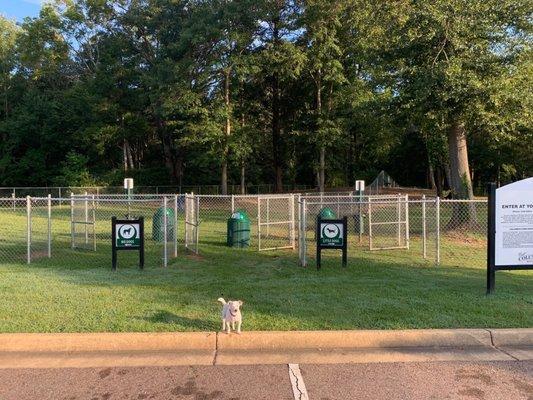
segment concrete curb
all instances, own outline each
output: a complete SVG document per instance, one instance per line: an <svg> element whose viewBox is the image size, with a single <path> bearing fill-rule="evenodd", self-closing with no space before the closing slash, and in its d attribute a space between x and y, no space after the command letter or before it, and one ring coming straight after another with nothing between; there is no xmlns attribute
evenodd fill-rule
<svg viewBox="0 0 533 400"><path fill-rule="evenodd" d="M69 352L114 351L155 351L178 350L260 350L350 348L356 349L367 348L439 347L516 346L533 346L533 327L519 329L447 329L379 330L313 331L245 331L241 334L216 332L138 333L8 333L0 334L0 352L46 352L65 351Z"/></svg>
<svg viewBox="0 0 533 400"><path fill-rule="evenodd" d="M94 352L117 351L125 352L130 351L157 351L180 350L215 350L217 338L215 332L185 332L183 333L52 333L0 334L0 352Z"/></svg>
<svg viewBox="0 0 533 400"><path fill-rule="evenodd" d="M494 346L500 347L529 346L533 346L533 328L523 328L521 329L494 329L488 330L491 332Z"/></svg>
<svg viewBox="0 0 533 400"><path fill-rule="evenodd" d="M469 347L492 346L490 331L479 329L460 329L456 330L446 329L438 330L424 329L422 330L400 330L396 331L374 330L342 331L332 331L244 332L240 335L219 333L217 350L257 350L296 349L314 349L347 348L355 349L370 348L454 347Z"/></svg>
<svg viewBox="0 0 533 400"><path fill-rule="evenodd" d="M414 361L523 360L533 360L533 328L523 329L433 329L386 331L382 330L337 331L307 331L275 332L245 331L241 335L210 332L172 333L100 333L0 334L0 368L50 368L83 367L140 366L260 364L313 363L404 362Z"/></svg>

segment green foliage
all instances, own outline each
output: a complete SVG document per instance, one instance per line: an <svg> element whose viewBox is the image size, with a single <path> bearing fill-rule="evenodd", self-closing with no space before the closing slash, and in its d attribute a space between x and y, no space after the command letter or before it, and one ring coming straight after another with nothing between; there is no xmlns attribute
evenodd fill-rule
<svg viewBox="0 0 533 400"><path fill-rule="evenodd" d="M59 170L59 174L55 179L54 184L58 186L96 186L98 182L92 177L87 168L87 158L74 152L70 152L66 155L66 159L61 164Z"/></svg>
<svg viewBox="0 0 533 400"><path fill-rule="evenodd" d="M97 175L104 183L119 182L124 175L139 175L140 184L155 184L154 180L184 184L219 183L217 169L227 162L229 181L237 183L244 165L249 184L271 182L279 176L287 183L314 184L317 170L324 168L328 185L351 186L354 180L386 167L401 185L421 181L431 166L443 186L450 161L446 139L450 126L460 123L465 126L474 187L481 188L489 180L507 181L533 175L532 91L532 67L530 3L526 0L459 0L372 2L361 0L258 1L210 0L201 2L154 0L71 0L45 3L38 18L27 19L19 26L0 16L0 185L45 185L60 182L90 182ZM319 153L325 152L325 165L320 166ZM166 177L158 175L163 168L168 172ZM74 162L72 154L83 157ZM71 175L63 168L74 168ZM417 132L416 147L412 135Z"/></svg>

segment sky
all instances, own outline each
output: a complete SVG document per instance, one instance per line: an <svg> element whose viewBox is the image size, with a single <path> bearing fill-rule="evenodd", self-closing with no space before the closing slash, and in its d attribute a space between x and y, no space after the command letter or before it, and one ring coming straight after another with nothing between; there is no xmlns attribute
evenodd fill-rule
<svg viewBox="0 0 533 400"><path fill-rule="evenodd" d="M40 5L45 1L43 0L0 0L0 13L2 15L20 22L22 21L25 16L34 17L38 15L40 9Z"/></svg>

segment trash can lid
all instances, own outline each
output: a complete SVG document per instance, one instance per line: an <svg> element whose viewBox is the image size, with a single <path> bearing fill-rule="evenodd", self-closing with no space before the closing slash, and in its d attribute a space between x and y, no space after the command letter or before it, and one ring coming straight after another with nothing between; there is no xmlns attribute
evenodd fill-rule
<svg viewBox="0 0 533 400"><path fill-rule="evenodd" d="M242 210L238 210L232 214L231 217L233 219L247 221L249 221L249 218L246 212Z"/></svg>
<svg viewBox="0 0 533 400"><path fill-rule="evenodd" d="M336 218L336 214L328 207L325 207L320 210L319 214L322 219L334 219Z"/></svg>
<svg viewBox="0 0 533 400"><path fill-rule="evenodd" d="M154 214L154 217L163 217L163 216L166 212L167 216L174 216L174 211L173 209L169 207L165 209L164 207L159 207Z"/></svg>

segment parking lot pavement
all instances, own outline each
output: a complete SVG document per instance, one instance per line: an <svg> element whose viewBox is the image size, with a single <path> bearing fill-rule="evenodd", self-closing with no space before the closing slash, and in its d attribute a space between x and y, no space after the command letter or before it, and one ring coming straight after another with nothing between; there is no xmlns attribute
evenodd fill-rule
<svg viewBox="0 0 533 400"><path fill-rule="evenodd" d="M143 400L172 400L176 399L199 400L242 400L246 399L269 400L294 400L286 365L227 366L221 367L214 366L118 368L90 369L10 369L0 370L0 400L113 400L120 399Z"/></svg>
<svg viewBox="0 0 533 400"><path fill-rule="evenodd" d="M71 400L161 399L208 400L261 400L294 400L288 365L256 365L250 366L138 367L127 368L53 369L0 369L0 400L48 399ZM517 400L533 400L533 362L506 361L496 362L450 362L329 364L325 365L307 364L299 366L310 400L418 399Z"/></svg>
<svg viewBox="0 0 533 400"><path fill-rule="evenodd" d="M399 363L350 364L320 365L301 365L300 367L310 399L325 400L343 399L372 400L380 399L393 400L463 399L470 400L533 400L533 362L506 362L445 362Z"/></svg>

